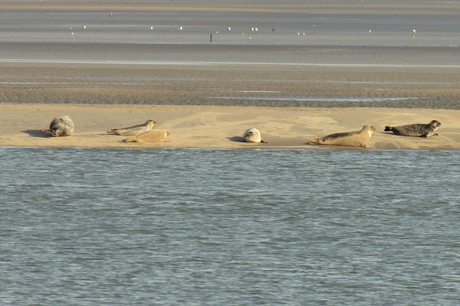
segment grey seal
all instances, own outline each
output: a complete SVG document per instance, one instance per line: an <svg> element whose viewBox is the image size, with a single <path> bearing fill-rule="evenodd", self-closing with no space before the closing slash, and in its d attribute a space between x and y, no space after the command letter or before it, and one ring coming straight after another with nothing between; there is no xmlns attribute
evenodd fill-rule
<svg viewBox="0 0 460 306"><path fill-rule="evenodd" d="M438 136L438 134L434 132L441 126L440 122L436 120L432 120L429 124L412 124L397 126L395 127L385 126L384 131L392 131L396 135L404 136L421 137L426 138L432 136Z"/></svg>
<svg viewBox="0 0 460 306"><path fill-rule="evenodd" d="M267 143L263 140L262 140L260 132L257 128L249 128L244 132L242 137L245 142L258 143Z"/></svg>
<svg viewBox="0 0 460 306"><path fill-rule="evenodd" d="M128 137L130 138L125 139L125 142L138 142L142 143L159 142L166 142L166 138L169 134L170 136L170 132L165 130L158 130L154 129L156 130L151 130L143 132L133 137Z"/></svg>
<svg viewBox="0 0 460 306"><path fill-rule="evenodd" d="M152 130L153 126L157 123L153 120L148 120L143 124L141 124L123 128L115 128L109 129L105 132L108 133L113 133L124 136L135 136L141 133Z"/></svg>
<svg viewBox="0 0 460 306"><path fill-rule="evenodd" d="M316 144L331 145L342 146L361 147L368 148L368 143L373 133L377 129L371 125L364 125L360 131L347 132L337 133L332 134L316 139L311 139L309 144Z"/></svg>
<svg viewBox="0 0 460 306"><path fill-rule="evenodd" d="M59 117L53 119L50 124L49 129L45 130L39 130L41 131L49 134L53 137L67 136L71 136L73 133L75 128L74 123L70 117L66 115Z"/></svg>

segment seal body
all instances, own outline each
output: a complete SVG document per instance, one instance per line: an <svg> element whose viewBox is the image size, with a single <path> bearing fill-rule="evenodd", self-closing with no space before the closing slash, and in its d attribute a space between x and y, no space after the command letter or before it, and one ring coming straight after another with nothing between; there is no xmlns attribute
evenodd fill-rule
<svg viewBox="0 0 460 306"><path fill-rule="evenodd" d="M440 122L436 120L432 120L429 124L411 124L398 126L394 127L386 126L385 127L384 131L392 131L396 135L405 136L420 137L424 137L424 138L432 136L437 136L438 134L434 132L441 126Z"/></svg>
<svg viewBox="0 0 460 306"><path fill-rule="evenodd" d="M374 131L377 129L371 125L364 125L362 129L359 131L348 132L338 133L331 134L321 138L315 139L310 139L310 144L316 144L331 145L342 146L361 147L368 148L368 143Z"/></svg>
<svg viewBox="0 0 460 306"><path fill-rule="evenodd" d="M54 118L51 122L48 130L40 130L42 131L49 134L53 137L67 136L71 136L73 134L74 130L74 124L72 120L69 116L65 115L60 117Z"/></svg>
<svg viewBox="0 0 460 306"><path fill-rule="evenodd" d="M138 142L142 143L159 142L165 142L166 140L165 138L171 133L165 130L150 130L145 132L144 132L137 135L133 137L130 137L125 140L127 142Z"/></svg>
<svg viewBox="0 0 460 306"><path fill-rule="evenodd" d="M123 128L117 128L109 129L105 132L109 133L113 133L124 136L135 136L141 133L152 130L153 126L157 123L156 122L152 120L148 120L143 124L141 124Z"/></svg>
<svg viewBox="0 0 460 306"><path fill-rule="evenodd" d="M245 142L256 143L267 143L261 139L261 135L259 130L256 128L248 128L243 134L243 136L242 136Z"/></svg>

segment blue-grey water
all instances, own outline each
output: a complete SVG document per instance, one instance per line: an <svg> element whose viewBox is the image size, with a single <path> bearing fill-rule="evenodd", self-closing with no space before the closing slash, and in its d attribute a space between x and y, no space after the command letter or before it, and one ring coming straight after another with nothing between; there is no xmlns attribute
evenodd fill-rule
<svg viewBox="0 0 460 306"><path fill-rule="evenodd" d="M458 305L460 301L460 197L458 191L460 174L459 151L408 151L354 150L350 151L169 149L165 150L94 149L86 148L0 148L0 300L2 305L358 305Z"/></svg>

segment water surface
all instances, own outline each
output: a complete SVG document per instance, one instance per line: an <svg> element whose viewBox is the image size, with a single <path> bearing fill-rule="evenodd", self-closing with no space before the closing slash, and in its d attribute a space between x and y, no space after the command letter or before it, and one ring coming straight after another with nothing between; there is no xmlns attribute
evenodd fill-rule
<svg viewBox="0 0 460 306"><path fill-rule="evenodd" d="M0 148L0 265L2 272L0 298L5 305L43 304L114 305L138 304L237 305L265 304L276 305L457 305L460 299L459 246L459 210L458 182L460 174L459 153L455 151L392 151L234 150L188 149L148 150L70 148Z"/></svg>

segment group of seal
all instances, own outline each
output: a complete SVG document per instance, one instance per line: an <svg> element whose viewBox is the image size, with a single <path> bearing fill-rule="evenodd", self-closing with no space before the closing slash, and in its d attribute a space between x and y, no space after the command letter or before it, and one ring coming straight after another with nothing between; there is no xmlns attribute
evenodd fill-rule
<svg viewBox="0 0 460 306"><path fill-rule="evenodd" d="M149 142L164 142L167 140L165 139L170 133L165 130L154 130L153 127L156 123L156 121L149 119L145 123L123 128L113 128L106 131L108 133L113 133L124 136L134 136L128 138L123 141L128 142L140 142L144 143Z"/></svg>
<svg viewBox="0 0 460 306"><path fill-rule="evenodd" d="M360 131L337 133L332 134L316 139L311 139L309 144L319 144L343 146L361 147L368 148L368 143L372 135L376 128L371 125L364 125ZM402 136L423 137L425 138L438 135L435 131L442 125L438 120L433 120L428 124L410 124L393 127L385 126L384 131L391 131L396 135Z"/></svg>
<svg viewBox="0 0 460 306"><path fill-rule="evenodd" d="M113 133L124 136L134 136L124 140L127 142L161 142L166 141L165 139L170 133L165 130L153 130L153 126L157 123L153 120L147 120L145 123L123 128L116 128L108 129L105 133ZM49 129L45 130L39 130L51 135L53 137L70 136L73 134L75 126L72 120L69 116L65 115L60 117L55 118L51 121Z"/></svg>
<svg viewBox="0 0 460 306"><path fill-rule="evenodd" d="M323 137L310 140L309 144L335 145L340 146L360 147L369 148L368 144L371 137L376 128L371 125L364 125L360 131L333 133ZM112 128L107 130L106 133L113 133L124 136L133 136L125 139L125 142L163 142L170 133L165 130L154 130L155 121L150 119L144 123L123 128ZM425 138L438 135L435 131L442 125L438 120L433 120L428 124L410 124L392 127L386 125L383 131L392 131L395 135L404 136L421 137ZM50 124L49 129L43 129L42 131L54 137L70 136L74 133L75 126L72 120L69 116L65 115L53 119ZM244 142L255 143L267 143L262 139L260 131L257 128L253 127L248 129L244 132L242 137Z"/></svg>

